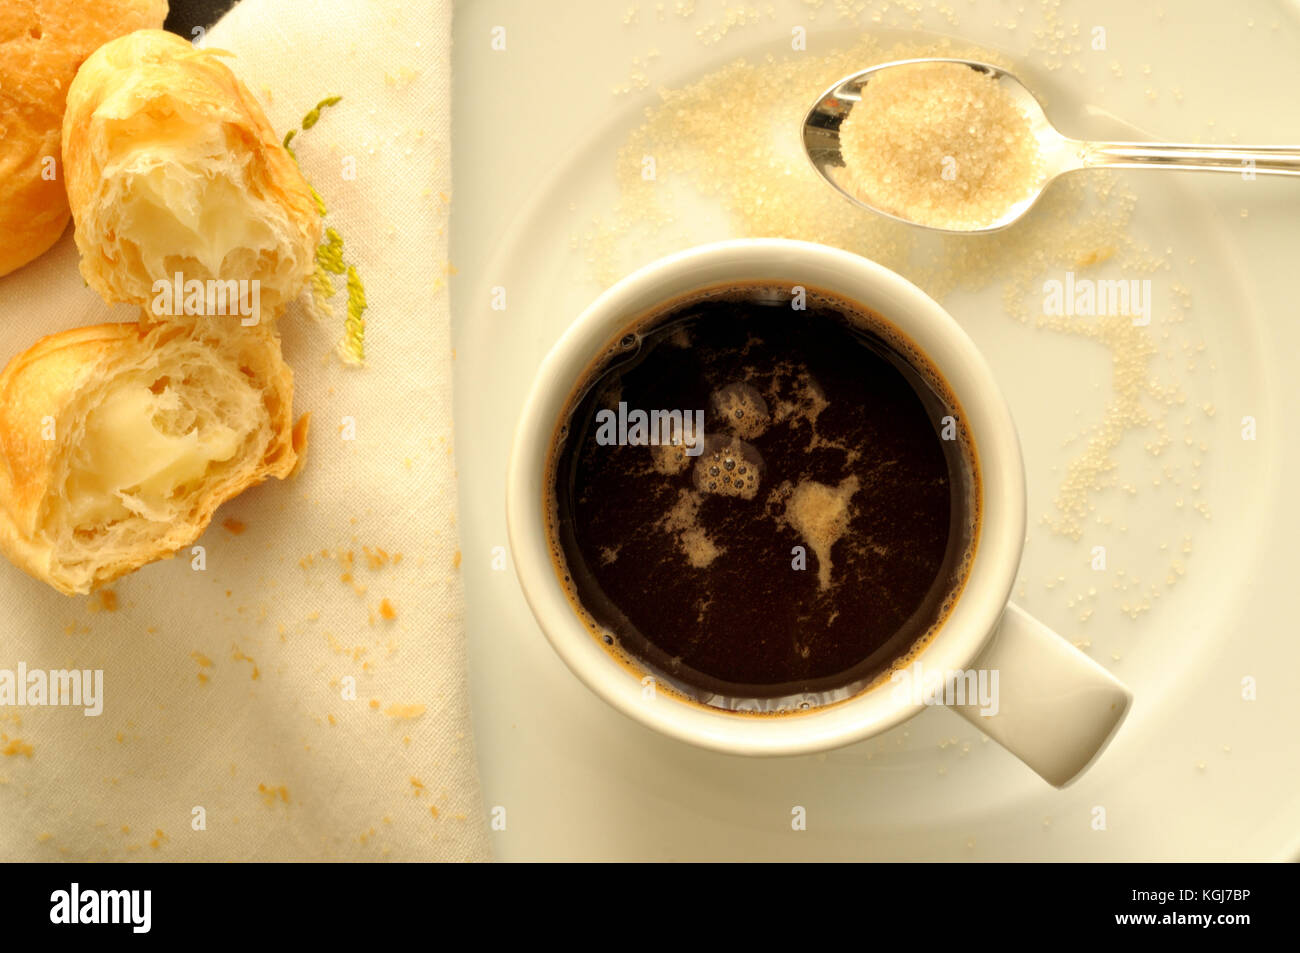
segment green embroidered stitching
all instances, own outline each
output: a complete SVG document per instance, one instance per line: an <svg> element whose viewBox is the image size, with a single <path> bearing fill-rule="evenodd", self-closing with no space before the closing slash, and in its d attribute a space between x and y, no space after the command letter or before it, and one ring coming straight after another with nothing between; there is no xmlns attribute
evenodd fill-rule
<svg viewBox="0 0 1300 953"><path fill-rule="evenodd" d="M326 228L326 241L321 243L317 248L315 257L318 265L331 274L339 275L345 272L346 266L342 259L343 241L337 231L332 228Z"/></svg>
<svg viewBox="0 0 1300 953"><path fill-rule="evenodd" d="M311 129L318 121L323 109L335 105L341 101L342 95L336 95L322 100L314 107L306 113L301 123L302 130ZM286 135L282 145L297 162L297 157L290 145L299 130L290 130Z"/></svg>
<svg viewBox="0 0 1300 953"><path fill-rule="evenodd" d="M312 128L320 118L321 111L325 108L335 105L342 100L341 95L337 95L324 99L305 115L301 124L303 131Z"/></svg>
<svg viewBox="0 0 1300 953"><path fill-rule="evenodd" d="M332 317L334 313L328 302L336 293L331 275L341 275L347 270L342 258L343 242L338 232L331 228L326 228L326 240L317 247L315 255L316 264L312 277L312 294L317 307L325 316Z"/></svg>
<svg viewBox="0 0 1300 953"><path fill-rule="evenodd" d="M362 316L367 308L364 286L354 266L347 265L343 258L344 242L338 231L327 227L325 241L318 245L315 255L315 268L311 279L313 299L321 311L332 316L333 311L328 302L336 293L331 275L347 274L348 310L344 335L338 343L337 352L345 364L360 365L365 361L364 344L365 322ZM322 110L340 103L342 97L337 95L323 99L305 115L301 123L301 130L311 129L319 120ZM323 199L312 185L308 183L318 214L323 218L328 212ZM290 144L300 130L289 130L282 144L294 161L299 161Z"/></svg>
<svg viewBox="0 0 1300 953"><path fill-rule="evenodd" d="M367 308L364 286L354 266L347 266L348 312L345 337L339 343L339 355L349 363L363 363L365 358L364 347L365 322L362 316Z"/></svg>

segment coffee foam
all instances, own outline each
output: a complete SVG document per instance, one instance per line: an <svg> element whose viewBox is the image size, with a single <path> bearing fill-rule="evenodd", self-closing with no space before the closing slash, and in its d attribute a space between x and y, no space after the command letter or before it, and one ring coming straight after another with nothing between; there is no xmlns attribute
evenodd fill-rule
<svg viewBox="0 0 1300 953"><path fill-rule="evenodd" d="M693 568L706 568L726 550L715 543L698 523L698 512L702 499L701 494L681 488L674 505L658 524L659 528L677 537L678 545Z"/></svg>
<svg viewBox="0 0 1300 953"><path fill-rule="evenodd" d="M753 499L761 483L763 465L761 456L754 446L734 436L711 434L706 437L704 451L696 461L692 475L694 484L698 493L741 498L747 500Z"/></svg>
<svg viewBox="0 0 1300 953"><path fill-rule="evenodd" d="M818 417L829 405L826 396L814 378L804 370L799 370L789 363L783 363L776 368L777 375L794 377L795 400L782 400L777 404L773 413L773 419L778 422L783 422L791 418L795 418L808 427L815 433Z"/></svg>
<svg viewBox="0 0 1300 953"><path fill-rule="evenodd" d="M785 518L794 530L799 533L817 558L819 588L824 591L831 587L832 569L831 549L848 528L851 516L850 500L860 487L856 474L843 479L836 488L810 480L802 480L795 485L785 507Z"/></svg>
<svg viewBox="0 0 1300 953"><path fill-rule="evenodd" d="M693 459L687 452L688 448L681 441L680 434L676 434L673 443L652 445L649 448L653 462L653 470L660 474L669 476L679 474L689 466Z"/></svg>
<svg viewBox="0 0 1300 953"><path fill-rule="evenodd" d="M811 434L808 450L812 451L822 448L833 448L845 454L845 464L851 467L862 455L859 449L823 436L817 427L821 414L831 405L814 377L805 370L796 368L793 364L784 363L777 366L772 385L774 392L783 378L793 378L794 398L777 399L773 393L774 410L771 419L778 423L789 421L808 428Z"/></svg>
<svg viewBox="0 0 1300 953"><path fill-rule="evenodd" d="M770 425L771 419L767 403L757 389L745 382L736 382L719 389L711 395L712 408L717 418L738 437L747 440L752 440L762 435Z"/></svg>

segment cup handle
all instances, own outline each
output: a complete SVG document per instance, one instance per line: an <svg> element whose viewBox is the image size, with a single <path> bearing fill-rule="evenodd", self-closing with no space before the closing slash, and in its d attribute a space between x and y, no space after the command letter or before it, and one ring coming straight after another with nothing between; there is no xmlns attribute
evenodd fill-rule
<svg viewBox="0 0 1300 953"><path fill-rule="evenodd" d="M970 668L997 673L997 712L986 715L980 703L949 706L1016 756L1052 785L1061 788L1073 780L1099 755L1119 727L1133 699L1129 690L1103 667L1069 644L1066 640L1013 604L1007 606L993 638Z"/></svg>

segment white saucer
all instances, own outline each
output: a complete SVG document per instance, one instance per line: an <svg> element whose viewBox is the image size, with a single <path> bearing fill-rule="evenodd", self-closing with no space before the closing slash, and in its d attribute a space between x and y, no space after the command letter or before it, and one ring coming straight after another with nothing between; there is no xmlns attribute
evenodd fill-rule
<svg viewBox="0 0 1300 953"><path fill-rule="evenodd" d="M1194 536L1183 579L1134 621L1104 597L1085 623L1067 594L1115 582L1090 568L1091 538L1072 543L1039 527L1076 452L1063 441L1102 410L1111 370L1103 348L1008 321L994 292L945 299L997 370L1021 431L1030 493L1030 533L1018 602L1088 650L1135 691L1135 708L1111 747L1080 781L1058 793L947 710L934 710L875 740L819 757L758 761L715 755L657 736L606 707L566 670L539 632L506 561L503 481L514 421L535 367L562 329L600 290L574 241L612 207L614 154L655 97L654 85L680 86L739 56L788 55L792 25L804 25L814 53L865 31L799 2L763 4L774 11L706 46L695 34L727 5L699 0L689 20L668 0L661 23L653 4L479 2L458 7L455 31L453 286L458 459L475 730L487 805L507 808L507 828L494 836L501 859L1292 859L1300 849L1300 695L1290 683L1300 664L1294 611L1300 444L1294 433L1300 330L1294 277L1300 273L1300 182L1133 172L1123 181L1140 196L1132 232L1171 260L1193 303L1182 330L1205 344L1202 371L1182 381L1205 451L1200 479L1210 518L1174 512L1164 492L1137 496L1106 543L1156 567L1158 541ZM1106 25L1109 49L1089 61L1086 75L1026 67L1026 75L1048 86L1051 118L1077 135L1300 142L1293 91L1300 87L1300 7L1183 2L1161 19L1154 7L1109 1L1063 5L1062 21ZM925 27L1024 57L1034 18L1008 32L1005 4L958 4L958 28L937 17ZM1129 479L1148 482L1160 471L1136 434L1116 454ZM651 89L617 97L611 91L652 47ZM722 225L685 223L694 243L729 235ZM1241 440L1242 417L1258 421L1258 440ZM794 807L807 809L807 831L791 831ZM495 26L506 27L506 50L491 48ZM1257 700L1241 697L1245 677L1256 679ZM495 287L505 288L505 311L490 307ZM1105 808L1106 830L1095 830L1096 808ZM641 262L671 249L645 247Z"/></svg>

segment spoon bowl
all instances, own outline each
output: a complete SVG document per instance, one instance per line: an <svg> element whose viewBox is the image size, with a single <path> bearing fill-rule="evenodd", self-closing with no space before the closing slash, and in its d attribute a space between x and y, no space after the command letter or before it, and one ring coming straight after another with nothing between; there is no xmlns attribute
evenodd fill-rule
<svg viewBox="0 0 1300 953"><path fill-rule="evenodd" d="M894 220L943 232L973 234L996 232L1018 221L1037 201L1050 182L1058 176L1090 167L1143 168L1161 167L1201 171L1232 172L1251 180L1256 173L1300 176L1300 146L1249 146L1085 141L1066 137L1050 123L1040 102L1014 74L992 64L959 58L919 58L887 62L845 77L819 96L803 120L801 131L802 142L812 166L821 177L853 203ZM1035 188L993 220L953 228L914 221L874 205L854 190L841 149L840 126L861 98L867 85L884 70L930 63L958 63L993 79L1027 118L1041 161L1042 174Z"/></svg>

